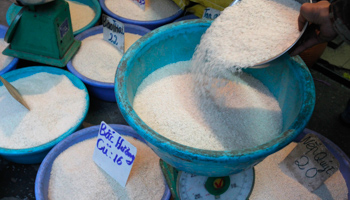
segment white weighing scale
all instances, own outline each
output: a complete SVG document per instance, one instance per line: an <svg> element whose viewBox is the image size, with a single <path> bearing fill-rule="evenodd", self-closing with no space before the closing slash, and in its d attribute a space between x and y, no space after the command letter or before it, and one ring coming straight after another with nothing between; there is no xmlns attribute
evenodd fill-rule
<svg viewBox="0 0 350 200"><path fill-rule="evenodd" d="M255 176L253 168L244 171L239 173L227 176L221 177L209 177L196 175L192 174L182 171L180 171L170 165L166 163L162 160L160 160L160 164L167 183L170 188L174 200L194 200L198 199L203 200L219 200L248 199L253 189Z"/></svg>

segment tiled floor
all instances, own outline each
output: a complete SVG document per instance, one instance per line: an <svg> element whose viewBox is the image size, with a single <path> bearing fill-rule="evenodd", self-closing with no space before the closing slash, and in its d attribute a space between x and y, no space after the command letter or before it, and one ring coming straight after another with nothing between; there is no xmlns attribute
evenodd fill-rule
<svg viewBox="0 0 350 200"><path fill-rule="evenodd" d="M321 57L321 59L328 61L329 63L337 66L342 68L349 69L350 71L350 45L345 43L342 43L339 47L335 49L328 47L325 50Z"/></svg>
<svg viewBox="0 0 350 200"><path fill-rule="evenodd" d="M326 63L325 67L332 70L336 74L340 76L337 78L343 78L343 79L348 81L349 85L348 84L348 88L350 84L350 44L343 42L342 41L340 37L338 37L330 43L329 44L323 53L320 58L320 62ZM327 61L325 62L322 61Z"/></svg>

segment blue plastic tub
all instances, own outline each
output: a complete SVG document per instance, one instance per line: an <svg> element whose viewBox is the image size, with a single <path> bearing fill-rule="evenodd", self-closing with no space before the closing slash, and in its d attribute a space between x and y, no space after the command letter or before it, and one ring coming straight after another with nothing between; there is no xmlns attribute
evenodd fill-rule
<svg viewBox="0 0 350 200"><path fill-rule="evenodd" d="M5 67L1 70L0 71L0 75L1 75L9 71L16 69L19 59L17 58L13 58L13 60ZM6 34L8 27L5 26L0 24L0 38L4 38ZM0 53L2 53L1 51Z"/></svg>
<svg viewBox="0 0 350 200"><path fill-rule="evenodd" d="M118 67L115 84L115 92L118 105L120 110L128 124L132 127L146 140L148 144L164 161L180 170L199 175L217 177L233 174L252 167L261 161L266 157L284 147L299 135L305 127L311 117L315 103L315 91L313 79L305 63L298 57L292 58L286 55L272 62L270 67L259 69L247 69L246 72L262 82L271 92L276 98L282 110L283 120L283 126L282 131L279 136L265 144L250 148L232 151L214 151L192 148L170 140L156 132L143 122L134 110L132 104L137 88L148 75L159 68L174 62L190 60L202 35L210 25L212 20L197 19L177 22L163 26L153 31L142 38L124 55Z"/></svg>
<svg viewBox="0 0 350 200"><path fill-rule="evenodd" d="M84 27L80 29L73 32L74 35L77 35L90 28L96 25L97 24L99 19L100 19L101 13L101 7L97 0L71 0L69 1L74 1L87 5L93 9L95 13L95 16L91 22ZM12 21L16 16L19 11L20 11L22 7L14 4L11 4L6 14L6 20L8 25L10 25Z"/></svg>
<svg viewBox="0 0 350 200"><path fill-rule="evenodd" d="M94 80L91 79L84 76L77 71L72 64L72 61L69 61L67 65L68 70L75 75L81 80L84 82L90 94L102 100L110 102L116 102L114 91L114 83L107 83ZM151 31L148 29L143 27L130 24L124 24L125 32L135 34L141 35L142 36L146 34ZM86 38L90 36L98 34L103 33L103 29L102 25L91 28L75 37L76 39L81 41Z"/></svg>
<svg viewBox="0 0 350 200"><path fill-rule="evenodd" d="M114 13L106 7L105 2L105 0L99 0L102 10L109 16L118 20L124 23L137 25L145 27L151 30L155 29L161 26L172 22L181 16L184 12L185 11L179 8L178 12L171 16L163 19L150 21L142 21L125 18Z"/></svg>
<svg viewBox="0 0 350 200"><path fill-rule="evenodd" d="M85 109L81 118L75 126L71 128L66 132L57 138L45 144L38 146L30 148L22 149L14 149L0 148L0 156L1 156L8 160L16 163L27 164L33 164L40 163L53 146L54 146L59 142L77 130L80 126L84 120L87 114L89 106L89 98L87 90L84 84L75 76L67 71L60 69L52 67L44 66L32 66L34 67L21 68L7 73L3 75L3 78L10 82L33 75L34 74L42 72L46 72L52 74L64 75L68 77L75 87L84 90L86 94L85 99L86 97L86 102ZM0 81L0 86L4 85Z"/></svg>
<svg viewBox="0 0 350 200"><path fill-rule="evenodd" d="M50 176L50 174L54 160L64 151L75 144L80 142L97 136L99 130L99 126L91 126L93 127L86 128L78 131L73 134L65 139L54 147L47 155L41 164L36 177L35 184L35 196L37 200L44 200L48 199L48 191ZM145 142L131 127L123 125L112 124L108 125L119 133L119 134L133 137L143 142ZM171 194L170 190L165 181L165 190L163 195L162 200L167 200L170 198Z"/></svg>

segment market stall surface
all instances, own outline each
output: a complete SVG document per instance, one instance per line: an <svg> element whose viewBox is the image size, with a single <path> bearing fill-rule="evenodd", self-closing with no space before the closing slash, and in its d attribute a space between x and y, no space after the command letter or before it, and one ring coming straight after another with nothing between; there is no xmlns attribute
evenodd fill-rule
<svg viewBox="0 0 350 200"><path fill-rule="evenodd" d="M324 136L336 144L345 152L348 157L350 156L350 149L347 144L350 142L350 127L342 123L339 119L339 115L345 108L347 102L350 98L350 89L346 82L341 82L333 76L329 76L324 69L321 74L318 63L309 69L315 81L316 95L316 105L312 116L307 126L307 128L317 132ZM0 157L0 200L7 200L24 199L28 200L35 199L34 189L34 185L36 174L40 165L39 164L29 165L18 164L10 162ZM99 125L103 121L109 124L127 124L120 112L116 103L105 102L95 98L91 97L89 112L83 124L84 127L95 125ZM7 26L5 16L7 10L11 3L9 0L0 0L0 24ZM20 60L18 68L29 66L41 65L41 64Z"/></svg>

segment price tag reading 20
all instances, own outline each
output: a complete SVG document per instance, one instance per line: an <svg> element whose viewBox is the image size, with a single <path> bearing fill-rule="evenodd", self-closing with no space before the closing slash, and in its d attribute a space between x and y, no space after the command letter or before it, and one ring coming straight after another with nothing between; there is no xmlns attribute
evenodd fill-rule
<svg viewBox="0 0 350 200"><path fill-rule="evenodd" d="M323 184L323 182L335 173L339 168L339 163L337 160L322 142L316 135L311 134L307 134L298 144L292 151L279 165L282 171L289 176L293 178L306 187L309 191L313 191Z"/></svg>
<svg viewBox="0 0 350 200"><path fill-rule="evenodd" d="M97 141L93 155L94 162L121 185L125 187L130 172L136 156L137 150L133 145L126 140L119 134L104 122L102 120L98 134Z"/></svg>
<svg viewBox="0 0 350 200"><path fill-rule="evenodd" d="M103 35L103 39L111 44L116 48L123 54L124 52L124 42L125 44L124 37L124 25L123 23L104 14L102 15Z"/></svg>

